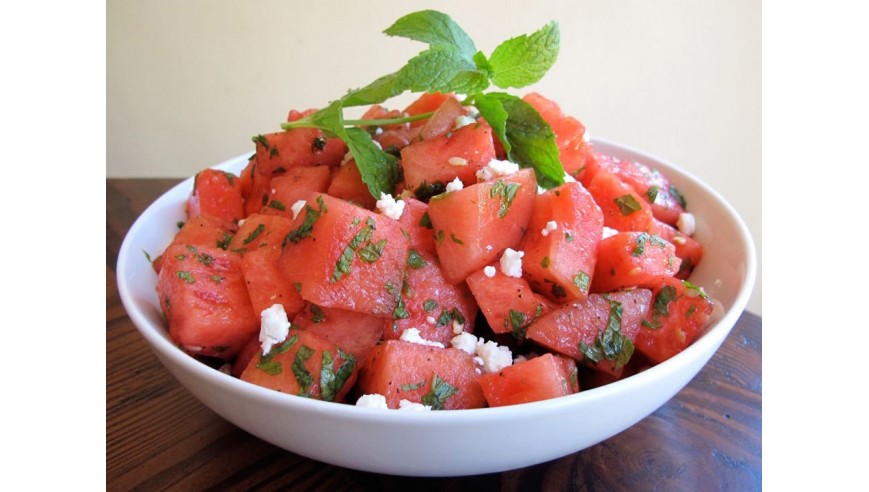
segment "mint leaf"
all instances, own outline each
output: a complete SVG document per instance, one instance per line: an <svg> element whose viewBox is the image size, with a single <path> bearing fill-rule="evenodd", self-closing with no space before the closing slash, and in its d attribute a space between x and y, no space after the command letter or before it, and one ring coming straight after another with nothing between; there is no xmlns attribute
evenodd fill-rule
<svg viewBox="0 0 869 492"><path fill-rule="evenodd" d="M464 30L455 23L448 15L432 10L425 10L409 14L399 19L391 26L382 32L388 35L402 37L426 43L432 46L451 46L456 48L470 59L477 50L473 42Z"/></svg>
<svg viewBox="0 0 869 492"><path fill-rule="evenodd" d="M376 104L380 103L400 94L403 91L397 86L395 82L398 77L397 71L379 78L365 87L348 92L342 99L343 107L347 107Z"/></svg>
<svg viewBox="0 0 869 492"><path fill-rule="evenodd" d="M492 78L493 68L489 61L486 57L482 52L478 51L479 52L475 53L472 59L476 67L490 79Z"/></svg>
<svg viewBox="0 0 869 492"><path fill-rule="evenodd" d="M497 106L492 100L499 102L502 108L507 114L502 142L510 160L517 163L521 167L534 169L540 186L548 189L564 183L564 170L560 160L554 133L549 125L531 105L517 97L506 93L495 92L482 95L476 95L473 101L485 119L489 121L486 112ZM496 108L493 117L497 120L502 116ZM483 106L478 105L480 100L484 101Z"/></svg>
<svg viewBox="0 0 869 492"><path fill-rule="evenodd" d="M400 89L418 92L453 92L465 94L471 94L480 92L486 89L489 85L488 77L478 70L472 59L463 55L461 51L454 46L435 46L422 52L412 59L399 71L396 83Z"/></svg>
<svg viewBox="0 0 869 492"><path fill-rule="evenodd" d="M521 88L539 81L555 62L559 51L560 36L558 24L551 22L541 29L530 35L519 36L506 41L496 48L489 59L489 63L493 71L491 79L496 86L503 88Z"/></svg>
<svg viewBox="0 0 869 492"><path fill-rule="evenodd" d="M501 142L504 148L505 152L509 154L512 148L506 134L506 123L509 116L502 103L498 97L491 97L491 94L479 94L474 97L473 103L485 120L488 122L496 136Z"/></svg>
<svg viewBox="0 0 869 492"><path fill-rule="evenodd" d="M360 128L349 128L344 131L344 139L354 158L363 182L367 185L372 196L379 199L381 193L392 194L399 179L400 170L397 157L383 151L375 145L368 133Z"/></svg>

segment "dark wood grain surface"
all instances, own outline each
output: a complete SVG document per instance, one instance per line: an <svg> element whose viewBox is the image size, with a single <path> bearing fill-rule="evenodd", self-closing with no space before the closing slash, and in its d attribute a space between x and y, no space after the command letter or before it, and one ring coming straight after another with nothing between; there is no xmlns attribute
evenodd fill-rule
<svg viewBox="0 0 869 492"><path fill-rule="evenodd" d="M624 432L591 448L539 465L503 473L457 478L414 478L382 475L335 467L282 450L243 431L219 417L193 397L164 369L125 313L118 294L115 271L119 248L134 219L154 200L180 180L174 179L107 179L106 481L108 490L420 490L595 490L719 490L748 491L761 489L762 427L761 318L746 311L720 349L694 380L659 410Z"/></svg>

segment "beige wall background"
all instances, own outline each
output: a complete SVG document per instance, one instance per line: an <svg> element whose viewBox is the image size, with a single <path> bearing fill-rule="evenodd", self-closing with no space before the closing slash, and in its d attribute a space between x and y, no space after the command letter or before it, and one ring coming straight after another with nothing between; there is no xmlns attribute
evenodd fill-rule
<svg viewBox="0 0 869 492"><path fill-rule="evenodd" d="M551 19L560 22L561 48L559 59L543 81L530 88L558 101L565 112L580 119L594 136L621 142L678 164L719 191L742 214L756 242L760 266L761 238L761 3L753 0L688 1L598 0L532 2L522 1L381 1L376 3L323 0L315 2L212 0L108 0L107 13L107 177L184 177L231 157L253 151L252 135L277 130L290 108L317 107L398 68L423 45L381 34L399 16L425 8L441 10L457 20L487 55L504 39L536 30ZM761 271L748 309L761 315ZM400 107L408 99L398 99L393 107Z"/></svg>

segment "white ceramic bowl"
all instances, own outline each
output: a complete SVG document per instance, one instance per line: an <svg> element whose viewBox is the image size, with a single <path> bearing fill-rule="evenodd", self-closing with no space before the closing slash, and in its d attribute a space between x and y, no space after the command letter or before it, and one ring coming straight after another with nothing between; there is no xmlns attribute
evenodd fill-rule
<svg viewBox="0 0 869 492"><path fill-rule="evenodd" d="M155 289L156 276L142 251L155 255L163 251L177 231L176 222L185 219L184 204L192 188L193 178L186 179L152 204L132 226L121 247L117 270L119 291L127 313L163 364L196 398L224 418L261 439L298 454L339 466L380 473L420 476L455 476L496 472L541 463L587 448L624 430L649 415L677 393L700 371L724 340L747 304L755 275L755 250L746 226L727 202L709 187L674 165L624 146L595 139L596 151L643 162L664 173L686 198L698 224L695 236L704 246L704 258L690 279L723 304L724 314L692 346L666 362L618 382L565 397L514 406L468 410L425 412L387 411L319 401L278 392L241 381L202 364L173 345L163 324ZM239 173L249 155L243 155L216 166Z"/></svg>

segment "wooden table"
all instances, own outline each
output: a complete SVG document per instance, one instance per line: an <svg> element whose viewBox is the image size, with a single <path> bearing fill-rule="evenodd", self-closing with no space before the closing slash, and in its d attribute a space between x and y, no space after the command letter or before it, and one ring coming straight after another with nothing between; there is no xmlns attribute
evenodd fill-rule
<svg viewBox="0 0 869 492"><path fill-rule="evenodd" d="M543 464L502 473L458 478L414 478L382 475L335 467L287 452L250 435L221 418L197 401L165 370L127 316L118 295L115 271L120 244L135 219L150 203L179 180L173 179L108 179L107 186L106 478L108 490L294 489L307 490L647 490L761 490L761 317L745 311L721 348L693 381L655 413L618 435L586 450Z"/></svg>

